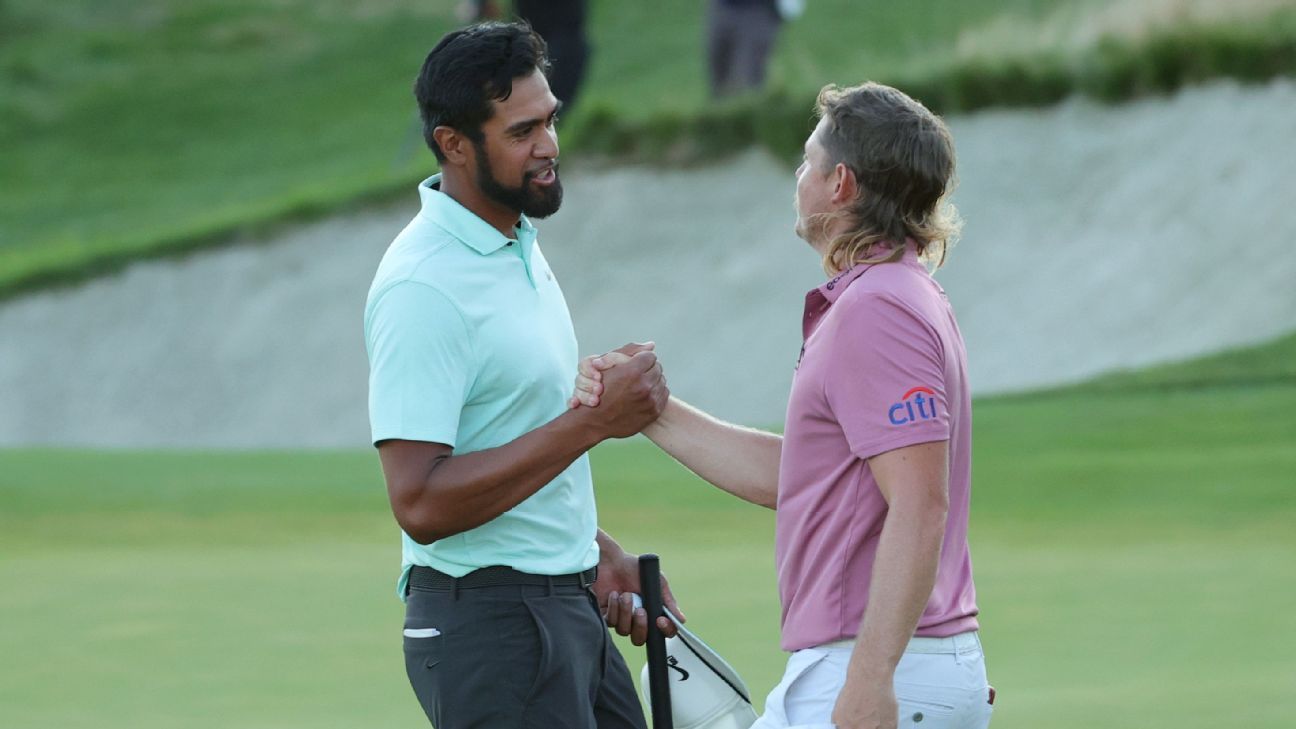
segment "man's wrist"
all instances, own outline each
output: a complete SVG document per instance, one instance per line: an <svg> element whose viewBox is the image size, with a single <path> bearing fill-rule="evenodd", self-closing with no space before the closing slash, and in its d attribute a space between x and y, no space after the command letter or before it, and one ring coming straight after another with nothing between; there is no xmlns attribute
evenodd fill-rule
<svg viewBox="0 0 1296 729"><path fill-rule="evenodd" d="M642 431L644 435L655 442L666 433L672 424L679 411L679 406L674 396L670 396L659 417L647 426Z"/></svg>
<svg viewBox="0 0 1296 729"><path fill-rule="evenodd" d="M553 422L572 440L582 452L592 449L608 437L590 416L591 410L583 406L579 408L567 410Z"/></svg>
<svg viewBox="0 0 1296 729"><path fill-rule="evenodd" d="M847 674L848 679L864 683L893 682L895 671L899 661L899 657L877 655L874 641L863 641L857 638L848 667Z"/></svg>
<svg viewBox="0 0 1296 729"><path fill-rule="evenodd" d="M600 559L614 559L622 557L626 554L624 550L612 537L599 528L596 534L596 541L599 547L600 553Z"/></svg>
<svg viewBox="0 0 1296 729"><path fill-rule="evenodd" d="M869 683L893 681L896 668L887 666L883 663L868 661L861 661L849 669L847 673L848 679L853 679L860 682Z"/></svg>

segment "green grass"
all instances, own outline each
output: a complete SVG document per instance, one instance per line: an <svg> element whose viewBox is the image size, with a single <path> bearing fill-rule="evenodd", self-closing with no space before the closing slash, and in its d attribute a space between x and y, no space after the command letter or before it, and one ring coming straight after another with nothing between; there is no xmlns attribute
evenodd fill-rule
<svg viewBox="0 0 1296 729"><path fill-rule="evenodd" d="M1112 377L1079 388L977 401L972 543L991 678L1000 691L995 727L1187 729L1226 726L1283 727L1296 715L1296 660L1288 649L1296 617L1286 606L1296 601L1296 417L1296 382L1264 374L1289 369L1291 337L1260 347L1125 376L1130 387L1112 387ZM404 680L397 630L402 610L392 591L400 552L375 457L371 452L226 453L0 450L0 705L5 727L420 727L421 715ZM782 670L772 552L773 514L710 489L642 441L603 445L593 453L602 524L629 549L658 551L692 625L739 667L761 701ZM637 670L643 654L624 646Z"/></svg>
<svg viewBox="0 0 1296 729"><path fill-rule="evenodd" d="M433 166L417 137L409 85L427 49L453 24L451 0L421 2L321 0L266 3L249 0L0 0L0 297L108 271L143 256L177 254L265 231L269 226L401 194ZM1161 91L1215 75L1263 79L1296 69L1296 14L1289 9L1269 19L1242 2L1234 21L1206 26L1172 17L1157 34L1058 50L1034 40L1039 27L1077 25L1115 0L920 0L862 5L855 0L815 0L801 19L788 26L771 69L771 95L711 108L706 102L702 47L702 3L692 0L634 3L595 0L591 28L595 51L583 102L564 126L567 148L659 161L687 162L759 142L781 153L798 147L806 130L812 92L825 82L853 83L868 78L900 83L939 109L977 108L993 104L1049 103L1077 89L1108 100Z"/></svg>
<svg viewBox="0 0 1296 729"><path fill-rule="evenodd" d="M414 121L409 86L430 37L449 23L441 16L379 4L373 16L346 10L352 3L240 3L208 2L7 2L4 7L10 24L0 54L4 92L0 147L8 163L0 166L0 268L8 280L31 279L71 262L120 262L157 247L184 247L283 216L332 208L347 200L416 176L420 161L400 152Z"/></svg>
<svg viewBox="0 0 1296 729"><path fill-rule="evenodd" d="M960 35L1004 16L1030 23L1062 8L1082 10L1103 6L1103 0L912 0L900 3L877 3L862 6L855 0L818 0L799 19L785 26L770 68L770 87L799 92L818 88L828 82L857 83L865 78L892 78L917 68L934 68L955 61L954 47ZM707 102L703 18L705 4L689 0L670 0L641 6L604 2L595 4L595 40L599 49L591 67L588 97L589 105L606 108L619 118L635 121L666 113L696 114Z"/></svg>

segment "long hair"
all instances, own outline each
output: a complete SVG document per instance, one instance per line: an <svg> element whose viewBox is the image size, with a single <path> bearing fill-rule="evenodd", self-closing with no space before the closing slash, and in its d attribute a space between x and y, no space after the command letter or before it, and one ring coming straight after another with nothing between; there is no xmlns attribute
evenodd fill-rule
<svg viewBox="0 0 1296 729"><path fill-rule="evenodd" d="M832 85L822 88L816 103L817 115L827 122L822 141L832 164L843 163L853 172L859 184L859 197L846 208L816 216L808 225L822 232L834 228L841 219L850 221L846 231L835 235L825 248L823 266L831 276L860 263L879 263L900 260L906 241L913 241L921 258L938 268L944 262L948 248L955 243L962 223L948 197L955 184L955 153L952 138L944 122L920 103L894 88L870 82L845 89Z"/></svg>

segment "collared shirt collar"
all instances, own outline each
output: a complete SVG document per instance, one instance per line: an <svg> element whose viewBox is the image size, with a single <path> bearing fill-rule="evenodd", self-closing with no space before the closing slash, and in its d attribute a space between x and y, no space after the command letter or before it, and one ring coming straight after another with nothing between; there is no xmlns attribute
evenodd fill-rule
<svg viewBox="0 0 1296 729"><path fill-rule="evenodd" d="M856 264L842 272L813 291L820 293L829 304L833 303L851 283L868 270L877 264ZM915 245L910 241L905 247L904 253L898 262L913 265L920 265Z"/></svg>
<svg viewBox="0 0 1296 729"><path fill-rule="evenodd" d="M520 245L519 255L529 262L537 231L525 215L520 215L518 224L514 229L517 233L517 238L508 238L491 225L450 197L439 190L442 175L438 173L420 183L419 192L422 204L421 215L441 228L481 255L490 255L514 241Z"/></svg>
<svg viewBox="0 0 1296 729"><path fill-rule="evenodd" d="M803 318L803 337L808 338L817 327L822 317L830 307L854 281L878 264L856 264L806 294ZM905 247L905 252L898 263L918 266L922 265L919 261L915 245L910 241Z"/></svg>

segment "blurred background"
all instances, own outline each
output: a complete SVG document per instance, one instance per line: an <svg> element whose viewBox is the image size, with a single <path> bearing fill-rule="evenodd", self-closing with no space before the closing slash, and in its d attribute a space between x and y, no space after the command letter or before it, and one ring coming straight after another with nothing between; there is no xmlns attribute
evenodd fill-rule
<svg viewBox="0 0 1296 729"><path fill-rule="evenodd" d="M398 538L368 434L361 310L381 252L417 209L416 183L436 169L421 141L410 87L425 54L443 33L476 17L528 17L550 42L568 109L560 122L566 204L539 228L587 354L635 340L656 340L674 393L730 420L779 429L798 350L803 294L824 279L815 255L793 235L793 171L820 86L873 80L898 86L947 118L958 150L963 237L936 276L952 298L968 345L977 416L971 537L998 727L1288 727L1296 716L1296 488L1296 96L1296 0L807 0L800 2L337 0L0 0L0 727L419 727L424 721L404 676L399 644ZM593 454L602 525L631 550L659 552L691 625L736 665L761 700L781 674L771 514L716 493L639 439L601 445Z"/></svg>

